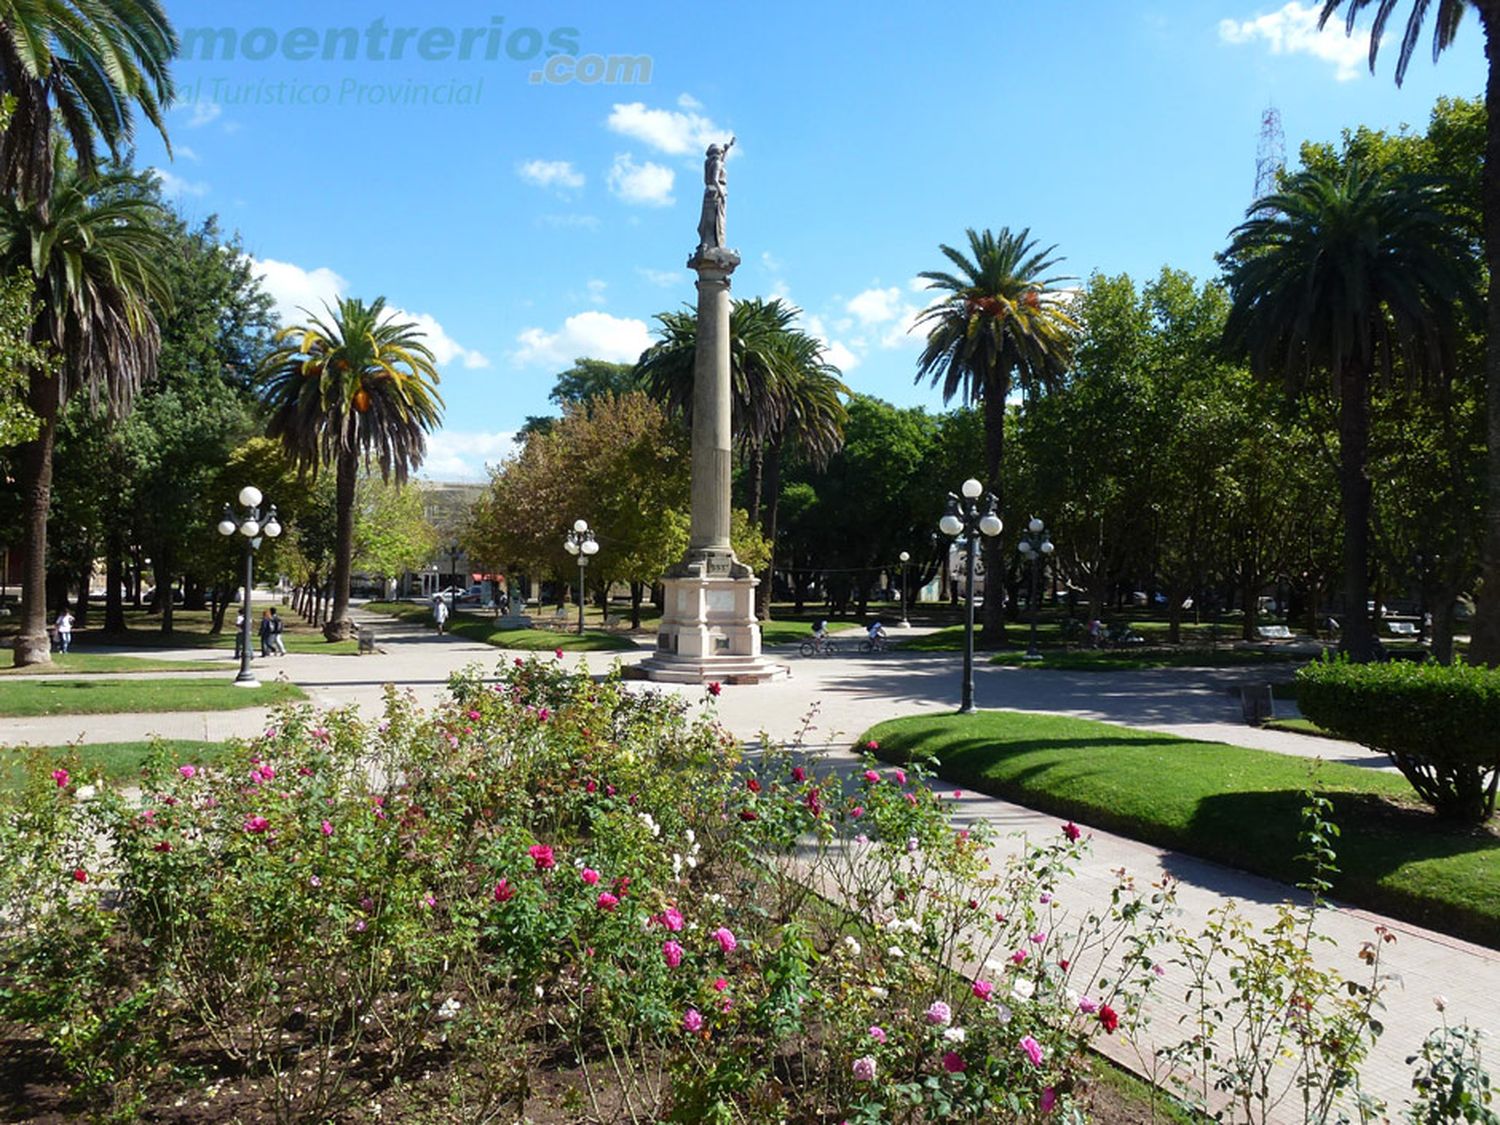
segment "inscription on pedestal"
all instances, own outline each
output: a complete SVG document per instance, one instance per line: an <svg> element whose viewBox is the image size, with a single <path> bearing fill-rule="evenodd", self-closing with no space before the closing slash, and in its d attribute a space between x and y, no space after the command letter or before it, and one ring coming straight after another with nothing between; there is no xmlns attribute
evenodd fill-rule
<svg viewBox="0 0 1500 1125"><path fill-rule="evenodd" d="M712 612L727 614L733 612L735 608L735 596L733 590L725 589L711 589L706 592L707 608Z"/></svg>
<svg viewBox="0 0 1500 1125"><path fill-rule="evenodd" d="M733 560L727 556L710 556L705 560L706 566L705 572L708 576L727 577L730 573L731 565Z"/></svg>

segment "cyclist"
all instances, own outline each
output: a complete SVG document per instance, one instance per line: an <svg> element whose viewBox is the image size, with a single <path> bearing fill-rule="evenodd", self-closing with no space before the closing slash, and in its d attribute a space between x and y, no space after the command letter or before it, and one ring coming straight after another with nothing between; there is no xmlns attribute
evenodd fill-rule
<svg viewBox="0 0 1500 1125"><path fill-rule="evenodd" d="M812 638L815 650L822 652L828 640L828 631L826 619L818 618L812 623Z"/></svg>
<svg viewBox="0 0 1500 1125"><path fill-rule="evenodd" d="M886 634L882 621L877 618L870 623L867 628L868 640L872 649L881 649L885 647Z"/></svg>

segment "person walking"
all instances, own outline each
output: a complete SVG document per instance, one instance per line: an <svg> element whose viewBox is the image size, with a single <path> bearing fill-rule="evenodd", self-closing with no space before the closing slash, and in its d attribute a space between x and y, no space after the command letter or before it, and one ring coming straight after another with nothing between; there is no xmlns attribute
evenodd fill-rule
<svg viewBox="0 0 1500 1125"><path fill-rule="evenodd" d="M65 604L55 621L55 625L60 651L65 654L69 651L71 640L74 618Z"/></svg>
<svg viewBox="0 0 1500 1125"><path fill-rule="evenodd" d="M263 613L259 625L259 634L262 657L269 657L272 653L272 644L273 626L271 618L271 611L268 607Z"/></svg>
<svg viewBox="0 0 1500 1125"><path fill-rule="evenodd" d="M245 618L243 609L239 609L236 616L234 634L234 658L238 660L242 657L245 644Z"/></svg>
<svg viewBox="0 0 1500 1125"><path fill-rule="evenodd" d="M439 594L434 600L433 613L438 633L442 634L445 630L445 625L449 615L449 609L447 601Z"/></svg>
<svg viewBox="0 0 1500 1125"><path fill-rule="evenodd" d="M274 653L279 656L285 656L287 651L283 640L284 620L279 616L275 607L271 607L269 611L271 620L271 642Z"/></svg>

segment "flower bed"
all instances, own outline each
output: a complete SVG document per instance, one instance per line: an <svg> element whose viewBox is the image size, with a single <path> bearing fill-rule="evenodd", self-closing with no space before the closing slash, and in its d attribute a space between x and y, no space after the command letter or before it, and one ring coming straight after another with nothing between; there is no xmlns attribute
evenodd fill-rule
<svg viewBox="0 0 1500 1125"><path fill-rule="evenodd" d="M900 769L870 769L847 784L776 753L747 764L731 737L680 700L518 658L496 684L455 676L452 703L429 715L392 691L378 726L347 712L291 711L212 769L160 755L144 772L138 799L105 788L85 797L80 767L40 761L20 799L0 808L0 1019L10 1044L39 1043L72 1088L68 1110L125 1118L149 1108L154 1119L211 1117L292 1120L374 1117L723 1121L1020 1121L1072 1113L1088 1042L1128 1032L1164 970L1157 953L1171 894L1159 887L1136 892L1123 872L1112 909L1067 931L1055 901L1084 845L1070 824L1002 870L989 869L982 832L951 824L942 802ZM1357 1058L1362 1027L1353 1026L1340 1057Z"/></svg>

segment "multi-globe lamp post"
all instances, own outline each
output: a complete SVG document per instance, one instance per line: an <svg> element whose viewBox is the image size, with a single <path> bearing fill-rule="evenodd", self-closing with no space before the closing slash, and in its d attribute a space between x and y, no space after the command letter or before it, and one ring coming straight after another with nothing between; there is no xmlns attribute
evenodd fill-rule
<svg viewBox="0 0 1500 1125"><path fill-rule="evenodd" d="M578 519L565 537L564 548L577 558L579 571L578 590L578 633L581 637L584 633L585 591L586 568L591 557L596 554L599 548L593 533L586 520Z"/></svg>
<svg viewBox="0 0 1500 1125"><path fill-rule="evenodd" d="M908 551L904 550L899 553L899 560L901 564L901 582L902 616L900 623L900 628L909 628L910 624L908 619L909 605L908 582L908 565L911 557Z"/></svg>
<svg viewBox="0 0 1500 1125"><path fill-rule="evenodd" d="M270 505L263 518L261 513L262 493L255 486L245 486L237 496L242 510L238 515L231 504L226 503L217 528L220 534L227 537L239 534L245 539L245 553L241 637L240 670L234 681L235 686L254 687L260 686L251 669L251 655L253 561L254 553L265 539L277 539L282 530L274 504Z"/></svg>
<svg viewBox="0 0 1500 1125"><path fill-rule="evenodd" d="M940 531L952 538L963 540L966 554L966 586L965 641L960 714L974 713L973 655L974 651L974 585L977 553L981 537L994 538L1003 530L1003 524L996 511L998 500L992 493L986 493L980 481L970 478L961 485L961 497L950 493L946 510L939 522Z"/></svg>
<svg viewBox="0 0 1500 1125"><path fill-rule="evenodd" d="M1022 538L1018 546L1020 554L1031 565L1031 587L1030 596L1031 620L1030 643L1024 659L1037 660L1042 658L1037 644L1039 572L1046 560L1054 552L1054 545L1041 518L1032 517L1026 526L1026 536Z"/></svg>

